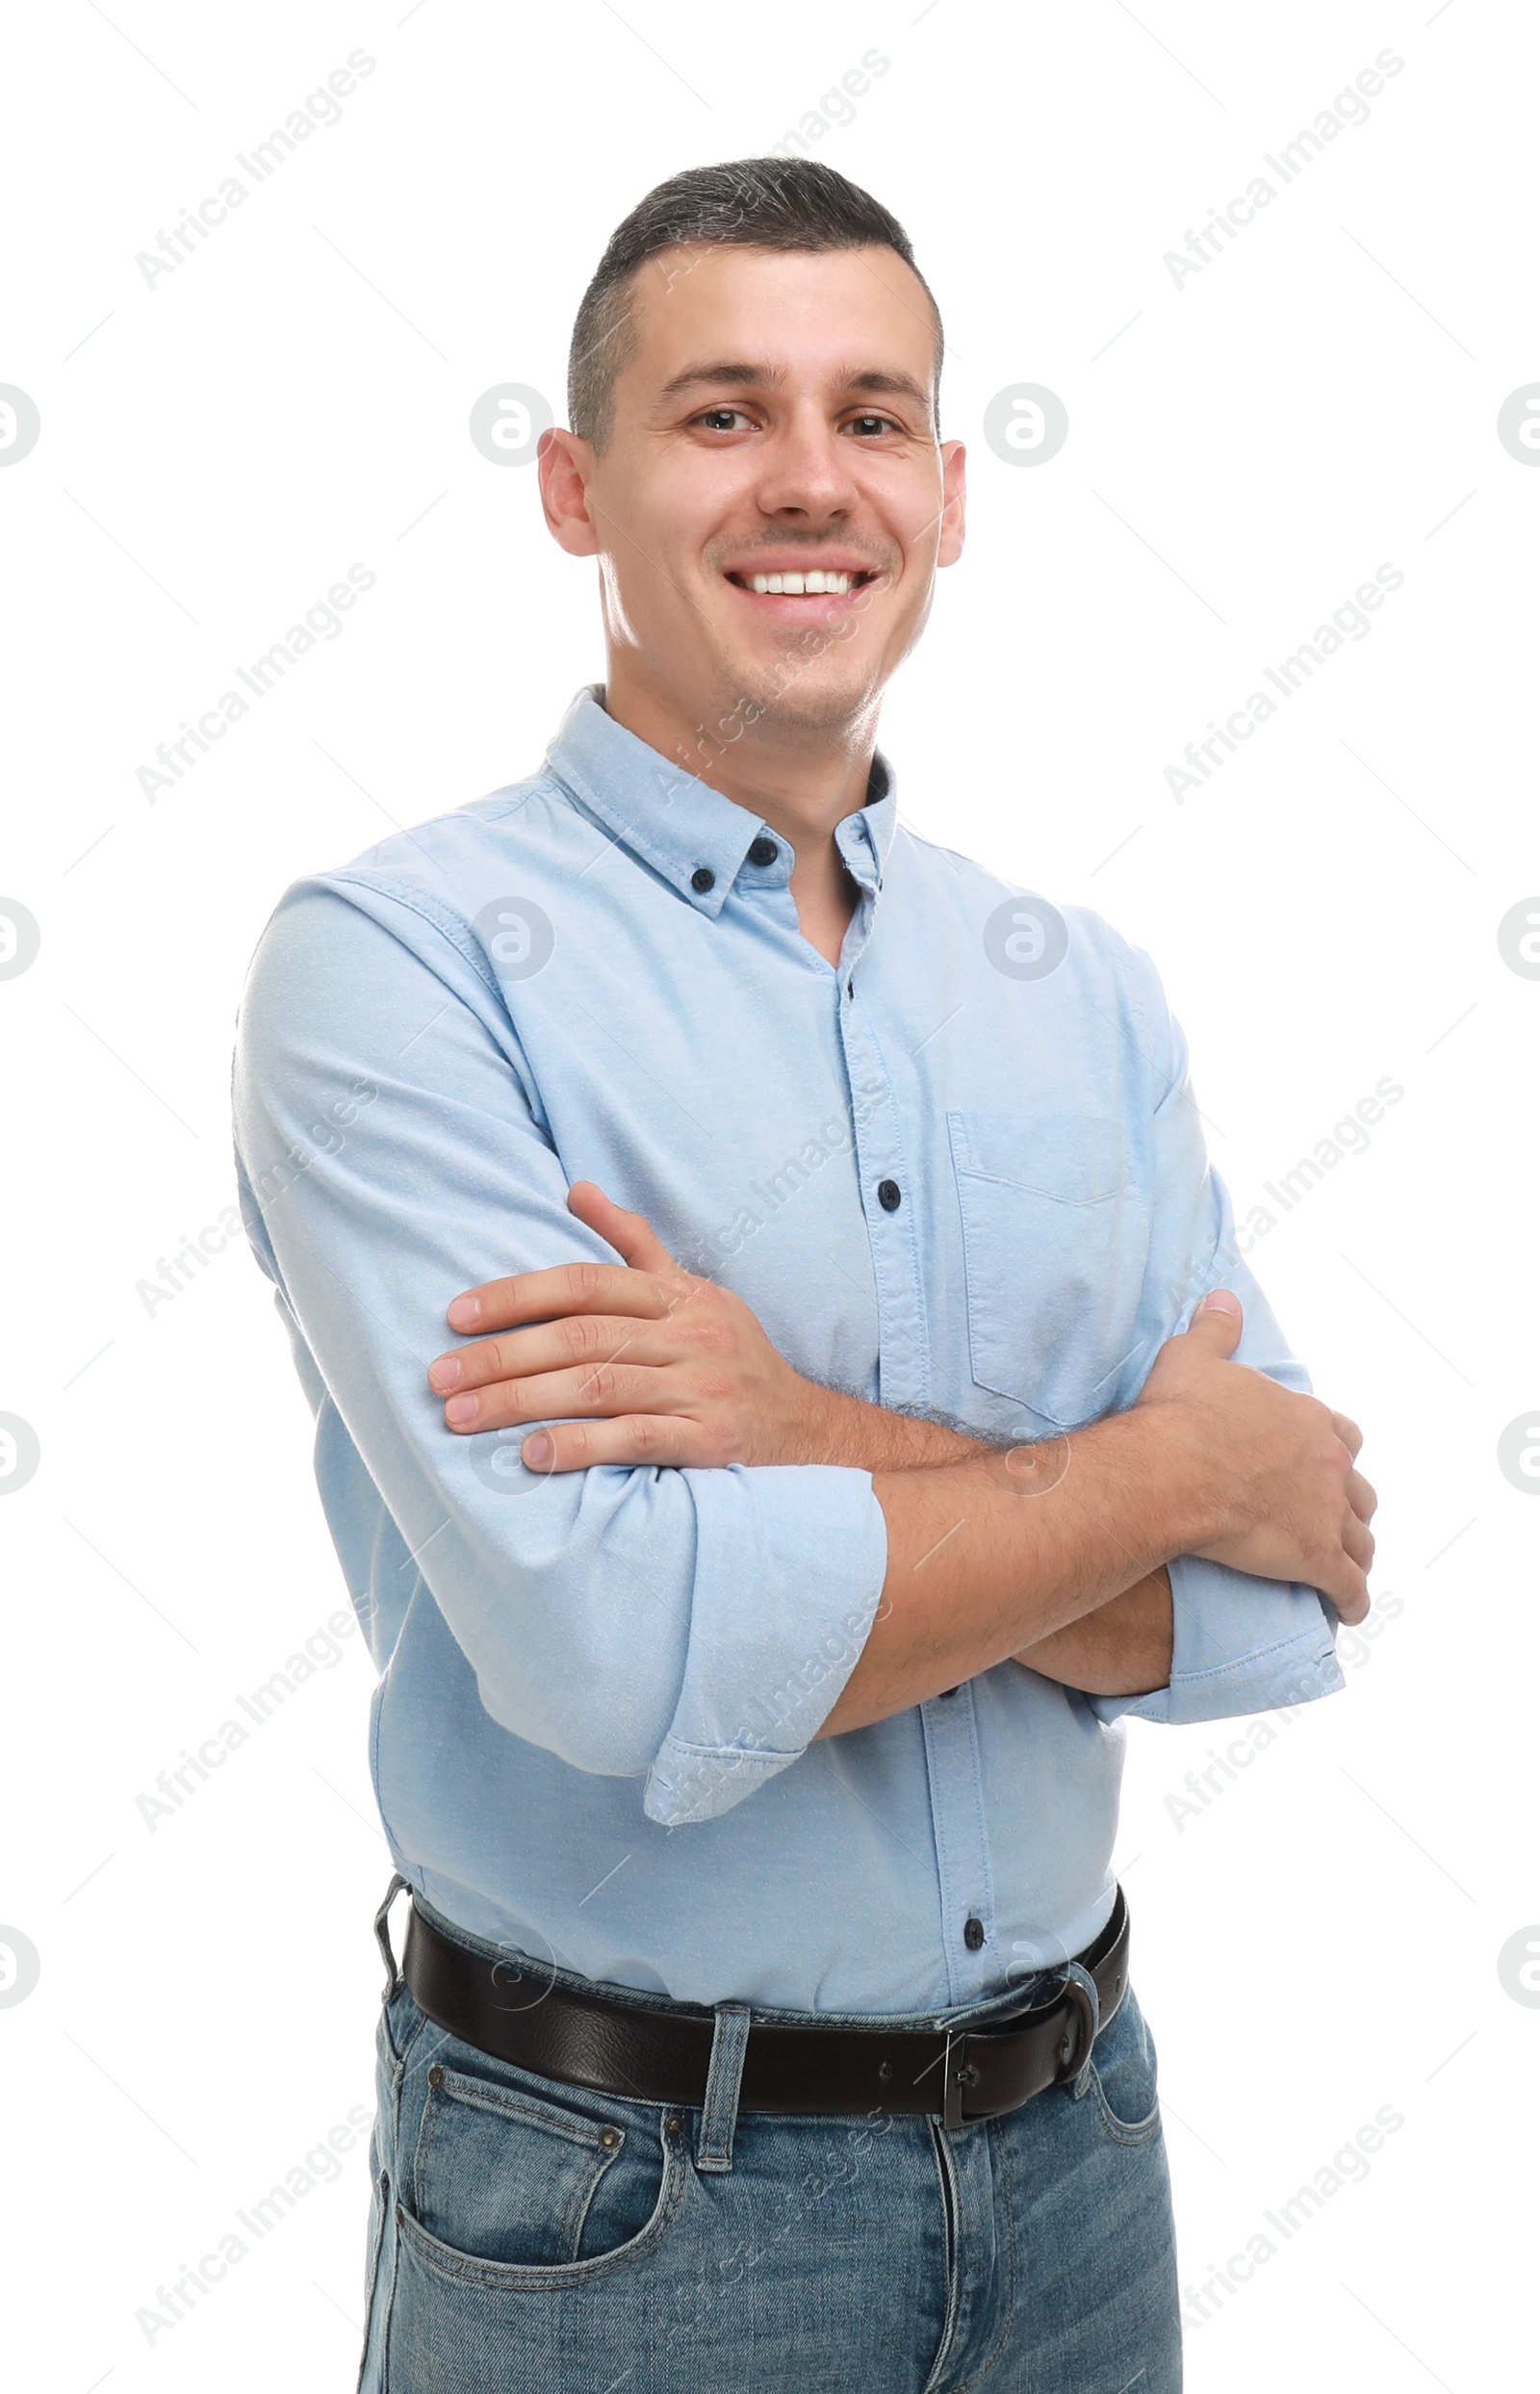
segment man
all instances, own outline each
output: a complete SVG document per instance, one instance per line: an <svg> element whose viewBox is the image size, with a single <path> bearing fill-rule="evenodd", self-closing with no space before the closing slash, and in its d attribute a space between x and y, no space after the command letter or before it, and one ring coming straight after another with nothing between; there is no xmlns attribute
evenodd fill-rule
<svg viewBox="0 0 1540 2394"><path fill-rule="evenodd" d="M1313 1398L1237 1248L1154 965L1093 914L1026 895L901 828L877 708L963 539L962 445L937 440L940 321L892 216L828 167L769 158L684 173L652 193L616 232L577 320L567 429L541 445L545 515L561 548L599 560L607 677L575 698L540 772L292 888L264 936L244 1005L235 1093L244 1207L315 1411L321 1499L379 1669L371 1759L398 1875L375 1922L385 1955L364 2388L826 2394L950 2388L1162 2394L1179 2383L1176 2280L1152 2046L1127 1981L1127 1911L1110 1871L1124 1713L1180 1722L1241 1715L1338 1688L1333 1625L1365 1613L1373 1493L1355 1469L1358 1429ZM412 1887L403 1978L389 1942L390 1898Z"/></svg>

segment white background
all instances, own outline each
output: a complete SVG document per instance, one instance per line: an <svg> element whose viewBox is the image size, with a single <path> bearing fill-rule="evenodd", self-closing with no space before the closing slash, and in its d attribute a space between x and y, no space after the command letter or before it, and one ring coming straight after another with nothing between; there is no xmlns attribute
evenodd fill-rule
<svg viewBox="0 0 1540 2394"><path fill-rule="evenodd" d="M609 231L648 187L685 165L766 150L872 49L888 67L815 148L896 211L939 298L948 336L942 431L969 443L972 533L883 722L908 821L1055 899L1093 904L1155 956L1190 1042L1213 1155L1243 1215L1385 1075L1405 1090L1370 1140L1259 1239L1251 1259L1320 1391L1359 1419L1381 1505L1375 1587L1402 1601L1348 1678L1194 1815L1167 1803L1223 1736L1132 1728L1122 1844L1141 1995L1159 2045L1186 2285L1266 2231L1279 2250L1190 2337L1191 2387L1470 2389L1510 2382L1533 2333L1519 2312L1540 2017L1499 1983L1499 1948L1540 1915L1532 1820L1533 1503L1498 1469L1499 1434L1538 1399L1532 1257L1534 981L1501 959L1497 924L1540 887L1530 724L1539 476L1498 442L1499 404L1540 374L1533 270L1534 21L1494 0L1234 8L1193 0L705 11L678 0L578 0L541 13L472 0L263 8L64 0L13 19L3 137L10 280L0 369L41 411L38 446L0 476L8 709L4 887L42 926L38 961L0 988L9 1147L1 1406L34 1426L42 1465L8 1501L1 1918L41 1955L37 1991L3 2010L10 2337L37 2341L24 2382L57 2389L351 2387L358 2353L368 2187L363 2144L177 2325L148 2340L135 2314L372 2093L378 1965L369 1919L389 1872L366 1773L370 1661L357 1635L170 1818L147 1828L136 1800L346 1602L308 1476L309 1421L267 1289L240 1243L151 1314L137 1287L231 1202L227 1061L245 960L287 882L532 770L575 688L603 675L592 574L545 538L532 472L490 465L466 434L473 400L509 379L561 401L571 317ZM378 576L344 627L152 804L135 775L357 560ZM1240 753L1178 804L1165 772L1384 562L1405 583ZM148 284L135 260L357 48L376 61L350 99L172 271ZM1387 47L1402 71L1217 260L1177 285L1164 260ZM1071 427L1058 457L1024 471L984 444L986 403L1021 380L1055 390ZM1384 2105L1405 2124L1286 2243L1264 2220Z"/></svg>

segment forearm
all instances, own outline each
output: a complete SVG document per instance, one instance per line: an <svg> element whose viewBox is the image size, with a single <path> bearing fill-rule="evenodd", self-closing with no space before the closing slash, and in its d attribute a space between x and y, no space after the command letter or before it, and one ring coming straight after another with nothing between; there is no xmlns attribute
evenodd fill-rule
<svg viewBox="0 0 1540 2394"><path fill-rule="evenodd" d="M1153 1574L1204 1534L1189 1477L1173 1466L1157 1426L1134 1413L1108 1418L1058 1443L1057 1476L1038 1493L1015 1486L997 1459L971 1459L945 1467L873 1474L873 1487L886 1517L888 1557L882 1601L861 1656L820 1734L839 1735L922 1702L1063 1633ZM1072 1645L1059 1649L1066 1671L1082 1667Z"/></svg>
<svg viewBox="0 0 1540 2394"><path fill-rule="evenodd" d="M1167 1686L1170 1680L1174 1635L1172 1592L1168 1570L1165 1565L1077 1621L1016 1653L1013 1659L1027 1669L1089 1695L1141 1696Z"/></svg>
<svg viewBox="0 0 1540 2394"><path fill-rule="evenodd" d="M875 1474L943 1466L1001 1452L995 1443L926 1417L900 1413L803 1378L795 1429L778 1442L776 1460L794 1463L825 1463L863 1468Z"/></svg>
<svg viewBox="0 0 1540 2394"><path fill-rule="evenodd" d="M1174 1633L1169 1575L1164 1565L1070 1624L1017 1651L1011 1659L1044 1677L1091 1695L1142 1695L1168 1684ZM860 1466L873 1470L929 1469L1002 1452L990 1442L930 1420L902 1415L854 1398L821 1390L828 1402L809 1412L808 1459ZM1063 1455L1062 1442L1054 1441L1052 1461Z"/></svg>
<svg viewBox="0 0 1540 2394"><path fill-rule="evenodd" d="M1091 1695L1141 1695L1166 1686L1170 1672L1173 1629L1170 1581L1165 1565L1070 1624L1017 1651L1012 1659L1040 1675ZM1008 1471L1004 1449L941 1423L898 1413L821 1387L807 1413L805 1460L860 1466L876 1472L934 1468L994 1454ZM1064 1441L1038 1450L1055 1473L1063 1462ZM1033 1449L1015 1451L1023 1461Z"/></svg>

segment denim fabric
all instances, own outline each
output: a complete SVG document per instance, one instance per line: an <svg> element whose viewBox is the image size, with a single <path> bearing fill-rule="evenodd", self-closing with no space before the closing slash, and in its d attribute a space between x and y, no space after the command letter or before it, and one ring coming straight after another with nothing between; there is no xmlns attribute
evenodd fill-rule
<svg viewBox="0 0 1540 2394"><path fill-rule="evenodd" d="M1014 2113L950 2132L929 2118L736 2116L730 2170L701 2170L702 2112L587 2093L512 2067L440 2030L399 1983L379 2019L366 2340L358 2394L1176 2394L1182 2377L1173 2238L1152 2042L1131 1990L1075 2082L1047 2090ZM520 1982L537 2001L549 1975L533 1969Z"/></svg>

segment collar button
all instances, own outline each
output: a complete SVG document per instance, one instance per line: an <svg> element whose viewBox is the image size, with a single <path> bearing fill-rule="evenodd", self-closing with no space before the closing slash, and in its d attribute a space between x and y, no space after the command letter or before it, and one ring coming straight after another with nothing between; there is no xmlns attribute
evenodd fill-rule
<svg viewBox="0 0 1540 2394"><path fill-rule="evenodd" d="M778 843L767 836L760 836L756 837L750 845L747 852L749 862L758 867L767 867L776 862L780 853Z"/></svg>
<svg viewBox="0 0 1540 2394"><path fill-rule="evenodd" d="M709 868L702 865L693 871L691 877L691 887L698 892L704 894L711 890L715 883L715 873Z"/></svg>

